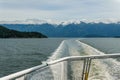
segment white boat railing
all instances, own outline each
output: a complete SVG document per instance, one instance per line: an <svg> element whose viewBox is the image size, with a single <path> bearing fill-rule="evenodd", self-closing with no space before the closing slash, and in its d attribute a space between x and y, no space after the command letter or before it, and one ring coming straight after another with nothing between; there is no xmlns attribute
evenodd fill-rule
<svg viewBox="0 0 120 80"><path fill-rule="evenodd" d="M75 60L82 60L90 58L91 59L98 59L111 58L115 58L120 57L120 53L116 53L118 54L111 54L97 55L93 55L79 56L72 56L66 57L53 61L47 63L47 64L51 64L50 65L58 63L63 61L72 60L72 61Z"/></svg>
<svg viewBox="0 0 120 80"><path fill-rule="evenodd" d="M35 72L37 70L42 69L51 65L52 65L65 61L71 61L84 60L83 70L82 75L82 79L80 80L88 80L88 76L90 68L91 62L93 59L103 59L112 58L116 58L120 57L120 53L116 53L118 54L111 54L97 55L93 55L79 56L73 56L65 57L60 59L45 63L41 65L36 66L22 71L12 74L9 75L4 77L0 78L0 80L26 80L27 73L28 74L32 73L30 72Z"/></svg>

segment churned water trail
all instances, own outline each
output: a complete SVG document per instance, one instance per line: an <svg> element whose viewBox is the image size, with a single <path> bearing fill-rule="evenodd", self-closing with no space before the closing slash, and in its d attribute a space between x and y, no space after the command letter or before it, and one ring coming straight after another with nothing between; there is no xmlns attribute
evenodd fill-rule
<svg viewBox="0 0 120 80"><path fill-rule="evenodd" d="M86 44L81 42L78 40L64 40L60 45L49 59L49 61L51 61L59 59L65 57L72 56L76 56L93 55L102 55L106 54ZM120 62L114 59L105 59L101 60L93 60L92 62L91 69L89 77L89 80L119 80L120 78ZM56 64L52 66L50 66L52 72L55 80L60 80L57 78L61 76L63 77L59 79L62 80L79 80L79 78L81 78L83 66L83 61L75 61L69 62L63 61L65 62L62 62L58 64ZM62 74L64 75L59 75Z"/></svg>

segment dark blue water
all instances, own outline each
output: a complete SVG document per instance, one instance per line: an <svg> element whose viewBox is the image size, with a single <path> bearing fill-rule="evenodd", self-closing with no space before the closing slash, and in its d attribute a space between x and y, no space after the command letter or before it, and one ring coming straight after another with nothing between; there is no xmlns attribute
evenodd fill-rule
<svg viewBox="0 0 120 80"><path fill-rule="evenodd" d="M52 38L54 39L0 39L0 77L16 72L21 70L29 68L34 66L42 64L41 63L41 61L45 61L51 54L59 45L63 39L58 39Z"/></svg>

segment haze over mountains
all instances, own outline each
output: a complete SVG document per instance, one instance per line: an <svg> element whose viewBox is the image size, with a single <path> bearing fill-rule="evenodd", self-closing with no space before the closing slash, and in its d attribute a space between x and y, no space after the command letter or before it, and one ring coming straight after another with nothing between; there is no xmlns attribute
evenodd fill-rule
<svg viewBox="0 0 120 80"><path fill-rule="evenodd" d="M49 21L41 20L33 19L35 20L27 20L22 22L18 21L10 22L1 21L0 23L6 27L10 29L14 29L14 30L31 32L32 31L36 32L40 32L48 36L49 37L120 37L120 22L112 21L108 21L104 22L104 21L99 22L99 21L93 22L77 21L79 20L75 21L61 22L54 23L53 21L47 20Z"/></svg>

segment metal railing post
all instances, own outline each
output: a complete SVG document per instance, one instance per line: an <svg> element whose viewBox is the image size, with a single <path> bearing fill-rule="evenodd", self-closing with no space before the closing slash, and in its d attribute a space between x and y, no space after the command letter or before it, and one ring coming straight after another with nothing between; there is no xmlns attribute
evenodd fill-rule
<svg viewBox="0 0 120 80"><path fill-rule="evenodd" d="M84 80L84 75L86 63L86 59L84 59L83 69L82 74L82 80Z"/></svg>
<svg viewBox="0 0 120 80"><path fill-rule="evenodd" d="M83 69L82 76L82 80L88 80L89 73L91 64L91 60L93 60L91 58L87 58L85 59L84 60Z"/></svg>

